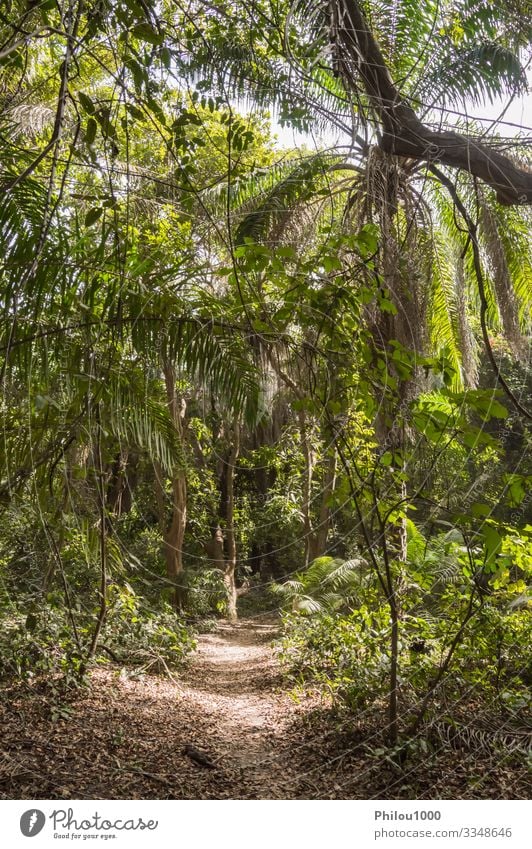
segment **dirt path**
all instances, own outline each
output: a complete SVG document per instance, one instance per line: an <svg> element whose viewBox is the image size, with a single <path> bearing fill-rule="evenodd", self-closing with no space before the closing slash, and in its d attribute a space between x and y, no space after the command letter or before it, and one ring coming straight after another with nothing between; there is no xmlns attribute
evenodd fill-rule
<svg viewBox="0 0 532 849"><path fill-rule="evenodd" d="M287 756L288 723L298 711L298 707L282 688L279 667L271 646L272 641L277 633L277 625L263 619L241 621L235 624L220 624L216 633L200 636L197 655L184 681L183 697L194 712L198 711L212 723L212 731L207 740L197 739L198 746L207 744L225 770L240 777L243 794L256 798L285 798L294 791L295 776L294 769Z"/></svg>
<svg viewBox="0 0 532 849"><path fill-rule="evenodd" d="M187 669L178 679L137 673L112 664L94 669L90 689L66 696L41 679L29 685L0 688L0 799L275 799L527 798L527 768L502 760L496 751L488 769L485 752L480 758L449 748L411 761L404 770L372 754L379 740L379 715L367 715L365 726L354 716L337 718L309 697L296 702L290 696L271 645L278 628L275 620L259 619L219 624L214 633L199 636L198 648ZM217 765L213 770L200 766L185 753L187 745L203 752Z"/></svg>
<svg viewBox="0 0 532 849"><path fill-rule="evenodd" d="M10 730L4 738L0 766L0 795L4 798L161 798L216 799L297 798L304 748L288 727L305 709L292 700L282 685L279 667L271 645L279 627L275 621L260 618L231 624L219 623L215 632L199 636L197 650L185 672L174 681L165 676L141 675L110 665L93 671L91 690L68 701L51 702L49 689L40 685L3 690L0 706L0 723ZM216 770L199 766L183 752L187 745L203 752L216 764Z"/></svg>

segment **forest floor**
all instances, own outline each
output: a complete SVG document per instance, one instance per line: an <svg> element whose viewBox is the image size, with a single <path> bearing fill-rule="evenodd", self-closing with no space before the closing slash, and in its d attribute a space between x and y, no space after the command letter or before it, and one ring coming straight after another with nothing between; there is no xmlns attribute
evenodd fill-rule
<svg viewBox="0 0 532 849"><path fill-rule="evenodd" d="M46 683L4 688L0 692L0 723L3 731L0 755L0 798L217 799L527 798L527 777L522 764L500 754L491 761L484 752L449 749L408 761L401 768L383 756L381 731L374 725L332 715L328 706L311 694L297 698L287 688L271 645L279 626L273 618L259 617L234 624L219 623L215 632L199 636L198 649L185 672L176 680L157 675L136 676L111 664L94 670L90 689L66 697L52 691ZM194 751L202 753L215 765L211 768L194 761Z"/></svg>

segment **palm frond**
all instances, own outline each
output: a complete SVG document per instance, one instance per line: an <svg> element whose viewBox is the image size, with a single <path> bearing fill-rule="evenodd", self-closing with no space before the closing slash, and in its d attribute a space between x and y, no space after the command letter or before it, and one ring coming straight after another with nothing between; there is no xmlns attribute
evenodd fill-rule
<svg viewBox="0 0 532 849"><path fill-rule="evenodd" d="M345 561L341 559L324 556L316 559L302 572L297 574L295 578L273 586L274 591L289 603L293 611L305 614L319 613L326 610L330 612L357 605L357 592L367 583L366 561L362 558L354 558Z"/></svg>
<svg viewBox="0 0 532 849"><path fill-rule="evenodd" d="M325 184L328 170L332 164L339 161L339 157L333 157L319 153L310 157L306 157L295 164L291 163L288 171L278 181L265 191L265 187L258 186L259 191L255 195L250 204L254 207L243 218L238 226L235 240L237 244L242 244L247 239L259 241L280 232L290 218L296 215L315 193L320 186Z"/></svg>
<svg viewBox="0 0 532 849"><path fill-rule="evenodd" d="M368 567L366 561L361 558L356 558L344 561L333 560L329 567L329 569L321 581L322 586L326 587L330 586L336 593L343 588L356 584L360 585L362 578L364 567Z"/></svg>
<svg viewBox="0 0 532 849"><path fill-rule="evenodd" d="M136 446L146 452L151 459L159 462L168 474L172 475L176 469L186 469L185 451L179 434L172 421L166 404L154 398L147 382L127 369L103 383L101 396L107 408L105 418L110 431L117 440Z"/></svg>
<svg viewBox="0 0 532 849"><path fill-rule="evenodd" d="M517 96L526 92L528 88L526 74L518 56L510 49L499 43L493 41L477 42L456 48L451 44L443 45L438 54L438 61L425 76L420 93L421 99L435 105L442 103L460 105L465 97L477 104L492 102L498 98L507 95Z"/></svg>
<svg viewBox="0 0 532 849"><path fill-rule="evenodd" d="M508 231L504 242L503 240L495 212L481 192L479 198L481 231L483 238L483 244L488 260L487 270L492 283L495 294L503 332L515 356L523 362L528 360L528 345L521 332L518 298L508 263L508 254L510 254L512 234ZM527 265L530 271L530 252L525 250L520 255L517 281L522 281L522 268ZM521 282L518 292L525 296L529 314L531 301L530 286L523 287ZM523 294L523 288L528 289Z"/></svg>
<svg viewBox="0 0 532 849"><path fill-rule="evenodd" d="M444 349L454 367L456 378L460 382L461 366L461 352L459 335L455 286L455 269L453 265L453 248L440 230L433 232L433 261L432 270L431 301L429 311L430 332L433 349L438 352Z"/></svg>
<svg viewBox="0 0 532 849"><path fill-rule="evenodd" d="M323 609L322 603L314 598L307 596L298 596L293 598L292 607L293 612L305 614L312 614L321 612Z"/></svg>

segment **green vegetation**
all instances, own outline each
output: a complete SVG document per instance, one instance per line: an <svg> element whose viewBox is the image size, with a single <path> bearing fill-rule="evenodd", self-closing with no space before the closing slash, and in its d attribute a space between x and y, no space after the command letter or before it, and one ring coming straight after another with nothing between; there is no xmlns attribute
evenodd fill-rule
<svg viewBox="0 0 532 849"><path fill-rule="evenodd" d="M509 144L491 127L460 116L464 98L481 105L526 91L524 56L531 37L523 2L340 0L336 3L198 2L10 0L0 14L0 672L3 682L52 679L76 688L104 663L176 676L194 651L196 635L219 619L283 609L280 660L294 687L316 689L349 717L370 710L393 749L441 717L456 726L471 709L503 727L519 727L529 710L532 548L532 379L528 370L532 298L530 146L519 135ZM279 145L275 125L307 133L307 145Z"/></svg>

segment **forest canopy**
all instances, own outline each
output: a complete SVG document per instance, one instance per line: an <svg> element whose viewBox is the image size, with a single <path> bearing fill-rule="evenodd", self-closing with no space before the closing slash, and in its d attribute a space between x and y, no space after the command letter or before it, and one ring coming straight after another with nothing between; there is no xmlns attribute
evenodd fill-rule
<svg viewBox="0 0 532 849"><path fill-rule="evenodd" d="M51 698L60 721L64 692L89 686L94 669L113 667L179 677L193 657L197 640L221 621L270 615L278 624L277 655L286 681L299 692L315 692L351 723L367 712L397 764L421 753L408 740L459 737L464 726L492 744L501 733L520 769L531 679L529 662L532 554L531 212L532 165L530 128L467 115L526 95L532 30L527 0L189 0L7 0L0 11L0 679L4 688L55 681Z"/></svg>

